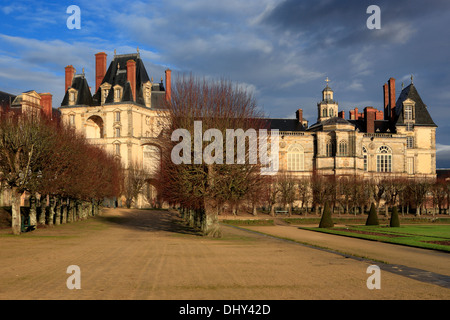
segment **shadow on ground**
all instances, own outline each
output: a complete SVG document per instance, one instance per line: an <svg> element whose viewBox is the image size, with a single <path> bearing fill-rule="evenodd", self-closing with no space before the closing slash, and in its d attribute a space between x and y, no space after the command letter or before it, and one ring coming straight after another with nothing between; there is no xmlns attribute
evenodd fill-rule
<svg viewBox="0 0 450 320"><path fill-rule="evenodd" d="M177 214L173 212L161 210L122 209L116 209L120 211L120 215L115 214L115 209L108 209L100 216L98 218L110 223L141 231L154 232L165 232L201 236L200 232L186 225L182 219Z"/></svg>

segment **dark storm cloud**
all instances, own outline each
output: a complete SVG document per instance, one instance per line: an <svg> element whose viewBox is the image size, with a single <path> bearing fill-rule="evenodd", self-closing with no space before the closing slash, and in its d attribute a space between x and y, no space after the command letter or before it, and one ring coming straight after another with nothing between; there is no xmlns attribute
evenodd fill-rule
<svg viewBox="0 0 450 320"><path fill-rule="evenodd" d="M423 21L446 12L450 9L450 1L440 0L421 1L417 0L380 1L366 0L324 0L320 1L314 0L299 1L295 0L286 0L269 11L262 20L262 23L273 27L280 31L288 30L300 38L304 46L310 49L316 49L333 47L350 47L354 45L397 43L408 40L409 34L401 31L406 28L413 29ZM376 32L367 28L366 23L371 14L366 12L369 5L376 5L380 7L381 13L381 29Z"/></svg>

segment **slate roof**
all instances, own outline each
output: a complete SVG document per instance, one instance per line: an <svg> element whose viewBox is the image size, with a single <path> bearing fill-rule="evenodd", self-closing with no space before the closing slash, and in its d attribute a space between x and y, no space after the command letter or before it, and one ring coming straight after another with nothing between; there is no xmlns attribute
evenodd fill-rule
<svg viewBox="0 0 450 320"><path fill-rule="evenodd" d="M301 123L296 119L266 119L267 124L267 128L271 130L273 129L277 129L280 131L305 131L305 129Z"/></svg>
<svg viewBox="0 0 450 320"><path fill-rule="evenodd" d="M1 91L0 92L0 107L10 107L10 105L14 100L16 97L15 95L11 94Z"/></svg>
<svg viewBox="0 0 450 320"><path fill-rule="evenodd" d="M71 87L72 88L76 89L78 92L77 96L77 100L74 105L86 105L90 106L94 105L94 102L90 91L89 86L85 77L84 74L79 74L74 76ZM62 106L66 106L69 105L69 91L67 90L61 104Z"/></svg>
<svg viewBox="0 0 450 320"><path fill-rule="evenodd" d="M348 120L347 120L340 117L333 117L324 121L315 123L308 128L308 131L313 131L322 130L323 128L323 126L329 125L342 124L351 125L355 126L356 125Z"/></svg>
<svg viewBox="0 0 450 320"><path fill-rule="evenodd" d="M108 68L104 78L100 84L109 83L113 87L116 85L120 85L124 89L122 97L122 102L132 102L133 100L130 87L127 78L127 60L134 60L136 63L136 102L145 105L144 96L142 90L142 84L151 80L148 75L143 62L140 58L139 53L132 54L115 55ZM101 92L99 87L93 98L95 105L100 105L101 99ZM110 103L114 102L114 93L111 89L104 103Z"/></svg>
<svg viewBox="0 0 450 320"><path fill-rule="evenodd" d="M145 106L145 99L142 85L150 80L143 62L140 58L139 53L130 54L115 55L109 66L103 79L100 85L105 83L109 83L112 89L116 85L120 85L123 89L122 98L120 102L135 102ZM76 105L82 105L97 106L101 105L101 91L100 86L92 96L88 83L83 74L81 75L75 75L72 83L72 87L78 90L78 95ZM161 79L161 83L153 83L151 99L152 109L164 108L165 99L165 88ZM127 69L126 65L128 60L134 60L136 63L136 101L134 101L130 84L127 77ZM114 90L110 90L105 100L105 103L114 103ZM68 101L69 97L67 91L60 106L65 106L69 105Z"/></svg>
<svg viewBox="0 0 450 320"><path fill-rule="evenodd" d="M418 92L412 82L410 85L403 89L399 96L396 103L395 110L395 120L396 125L405 125L403 114L403 102L407 99L412 99L415 103L415 121L414 125L418 125L431 126L437 127L437 126L432 119L427 109L427 106L423 102Z"/></svg>

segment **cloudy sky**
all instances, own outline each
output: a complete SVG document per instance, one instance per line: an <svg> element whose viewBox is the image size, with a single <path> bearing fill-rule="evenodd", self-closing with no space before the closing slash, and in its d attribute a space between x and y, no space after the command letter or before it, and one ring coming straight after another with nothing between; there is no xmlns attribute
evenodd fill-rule
<svg viewBox="0 0 450 320"><path fill-rule="evenodd" d="M0 0L0 90L15 94L32 89L53 94L53 108L59 106L64 94L64 66L71 64L80 72L83 68L91 86L95 86L95 53L102 51L107 52L109 64L116 48L118 54L133 53L138 46L150 76L157 80L164 76L164 70L169 67L175 73L189 73L212 78L225 78L242 85L252 92L268 117L279 118L293 118L297 108L302 108L304 116L312 125L317 119L317 105L327 76L341 110L345 110L347 118L349 109L371 106L381 109L383 102L382 86L391 76L396 79L397 96L401 90L401 84L409 85L412 73L417 89L437 125L438 167L450 167L450 1L446 0L246 0L191 0L121 1L115 0L43 1L19 0L14 2ZM67 29L67 20L72 14L66 12L69 5L78 5L81 11L81 29ZM366 23L371 14L366 11L371 4L381 8L381 29L368 29Z"/></svg>

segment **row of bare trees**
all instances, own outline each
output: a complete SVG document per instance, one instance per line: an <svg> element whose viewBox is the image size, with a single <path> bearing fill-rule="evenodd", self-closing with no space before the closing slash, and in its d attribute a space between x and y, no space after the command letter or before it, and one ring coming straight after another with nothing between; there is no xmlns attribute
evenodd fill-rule
<svg viewBox="0 0 450 320"><path fill-rule="evenodd" d="M87 143L84 137L77 133L74 129L64 125L59 120L51 120L41 115L34 115L22 113L9 112L0 114L0 180L2 187L10 189L12 209L12 230L14 234L21 234L20 196L25 193L30 194L30 224L58 224L80 219L96 214L103 199L107 197L118 197L122 191L122 171L120 163L102 149ZM37 204L41 205L41 214L37 222Z"/></svg>
<svg viewBox="0 0 450 320"><path fill-rule="evenodd" d="M345 214L350 213L356 214L366 212L373 202L378 212L383 208L386 215L388 215L388 210L394 206L398 206L403 214L415 213L418 217L426 210L431 210L431 214L448 213L450 198L450 181L425 178L417 176L413 178L397 177L389 176L369 179L358 176L328 176L315 173L307 177L301 177L285 173L281 173L275 177L272 177L270 182L266 182L263 195L260 199L259 205L269 208L271 214L275 214L275 208L279 207L292 214L294 206L299 213L307 214L311 212L317 215L321 213L325 203L329 204L332 212Z"/></svg>

